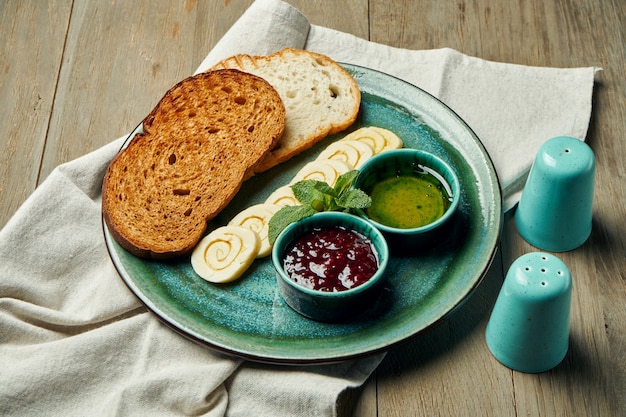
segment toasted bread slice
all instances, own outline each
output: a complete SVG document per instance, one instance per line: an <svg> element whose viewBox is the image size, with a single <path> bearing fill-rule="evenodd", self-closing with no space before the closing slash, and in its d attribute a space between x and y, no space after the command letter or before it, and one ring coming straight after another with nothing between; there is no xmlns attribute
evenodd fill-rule
<svg viewBox="0 0 626 417"><path fill-rule="evenodd" d="M104 177L102 196L102 207L104 219L112 235L121 246L139 257L165 259L189 254L203 235L208 221L217 215L231 200L240 188L245 176L277 142L284 130L285 108L279 95L271 85L260 77L236 70L228 69L199 74L182 81L169 90L143 122L144 133L137 134L123 150L112 160Z"/></svg>
<svg viewBox="0 0 626 417"><path fill-rule="evenodd" d="M278 91L286 107L286 124L285 131L277 146L265 157L254 170L261 173L309 148L330 134L339 132L349 127L357 119L361 98L360 90L354 78L339 64L327 56L308 51L287 48L268 56L235 55L216 64L212 69L234 68L263 77Z"/></svg>

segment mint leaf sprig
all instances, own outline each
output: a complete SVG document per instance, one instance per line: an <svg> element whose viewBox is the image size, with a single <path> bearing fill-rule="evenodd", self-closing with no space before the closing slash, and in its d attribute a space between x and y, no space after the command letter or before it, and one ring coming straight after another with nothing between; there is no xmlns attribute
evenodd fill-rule
<svg viewBox="0 0 626 417"><path fill-rule="evenodd" d="M295 198L302 204L297 206L284 206L270 219L268 235L270 244L274 243L279 234L290 224L322 211L340 211L349 213L356 209L368 208L371 204L371 198L366 193L359 189L352 189L352 185L358 174L358 170L351 170L339 176L333 188L325 182L316 180L303 180L291 185Z"/></svg>

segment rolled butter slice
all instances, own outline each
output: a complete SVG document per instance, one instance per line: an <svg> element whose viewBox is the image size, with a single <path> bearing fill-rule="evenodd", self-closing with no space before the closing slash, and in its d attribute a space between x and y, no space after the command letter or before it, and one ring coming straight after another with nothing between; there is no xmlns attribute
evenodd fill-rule
<svg viewBox="0 0 626 417"><path fill-rule="evenodd" d="M316 180L325 182L332 187L340 175L350 171L351 168L344 162L337 160L330 160L327 159L323 160L316 160L308 163L295 175L290 184L293 184L302 180Z"/></svg>
<svg viewBox="0 0 626 417"><path fill-rule="evenodd" d="M191 263L194 270L198 275L209 282L218 283L224 283L233 281L240 277L255 259L260 246L260 240L258 234L247 228L239 226L223 226L214 230L202 239L192 252Z"/></svg>
<svg viewBox="0 0 626 417"><path fill-rule="evenodd" d="M339 141L331 144L321 152L317 159L318 160L330 159L331 160L338 160L346 163L352 169L358 169L367 160L373 156L374 152L373 148L366 142L355 140L349 141Z"/></svg>
<svg viewBox="0 0 626 417"><path fill-rule="evenodd" d="M386 150L393 149L397 149L403 147L403 141L394 133L386 129L374 126L360 128L350 133L341 139L340 142L349 141L358 141L363 142L371 146L374 150L374 154L378 154Z"/></svg>
<svg viewBox="0 0 626 417"><path fill-rule="evenodd" d="M403 143L402 139L393 132L389 130L380 127L372 126L371 129L379 133L383 136L385 140L385 144L381 152L385 150L398 149L403 147Z"/></svg>
<svg viewBox="0 0 626 417"><path fill-rule="evenodd" d="M286 185L277 189L269 195L265 201L266 204L272 204L280 206L293 206L302 204L296 198L290 185Z"/></svg>
<svg viewBox="0 0 626 417"><path fill-rule="evenodd" d="M269 228L269 222L275 213L282 207L274 204L257 204L252 206L251 206L237 214L228 224L230 226L240 226L251 230L257 234L260 240L260 246L256 257L259 258L268 256L271 252L272 246L269 242L268 234Z"/></svg>

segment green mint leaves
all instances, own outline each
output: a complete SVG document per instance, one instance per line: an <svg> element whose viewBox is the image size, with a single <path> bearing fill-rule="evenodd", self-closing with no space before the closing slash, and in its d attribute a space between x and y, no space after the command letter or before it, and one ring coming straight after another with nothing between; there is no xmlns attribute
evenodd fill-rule
<svg viewBox="0 0 626 417"><path fill-rule="evenodd" d="M273 244L278 236L289 224L293 223L317 213L317 211L310 206L306 205L300 205L298 206L284 206L276 213L272 217L269 222L268 237L270 244Z"/></svg>
<svg viewBox="0 0 626 417"><path fill-rule="evenodd" d="M366 193L359 189L352 189L352 185L358 174L358 170L352 170L339 176L333 188L323 181L311 180L303 180L291 185L295 198L302 204L297 206L284 206L270 219L268 236L270 244L274 243L279 234L290 224L322 211L337 211L350 212L354 209L363 209L371 206L371 199Z"/></svg>

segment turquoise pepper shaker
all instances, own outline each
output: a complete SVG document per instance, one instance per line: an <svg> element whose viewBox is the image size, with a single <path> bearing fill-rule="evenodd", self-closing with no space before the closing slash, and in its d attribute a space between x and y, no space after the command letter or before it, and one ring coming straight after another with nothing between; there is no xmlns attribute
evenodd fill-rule
<svg viewBox="0 0 626 417"><path fill-rule="evenodd" d="M569 341L571 289L572 281L570 272L566 265L556 256L546 253L534 252L519 257L510 267L491 314L486 331L486 340L488 348L496 359L509 368L526 373L537 373L547 371L560 363L567 353Z"/></svg>
<svg viewBox="0 0 626 417"><path fill-rule="evenodd" d="M592 227L592 206L594 189L595 157L590 147L583 141L568 136L561 136L550 139L542 145L532 166L515 215L515 221L518 232L528 243L542 250L553 252L569 251L583 244L589 237Z"/></svg>

